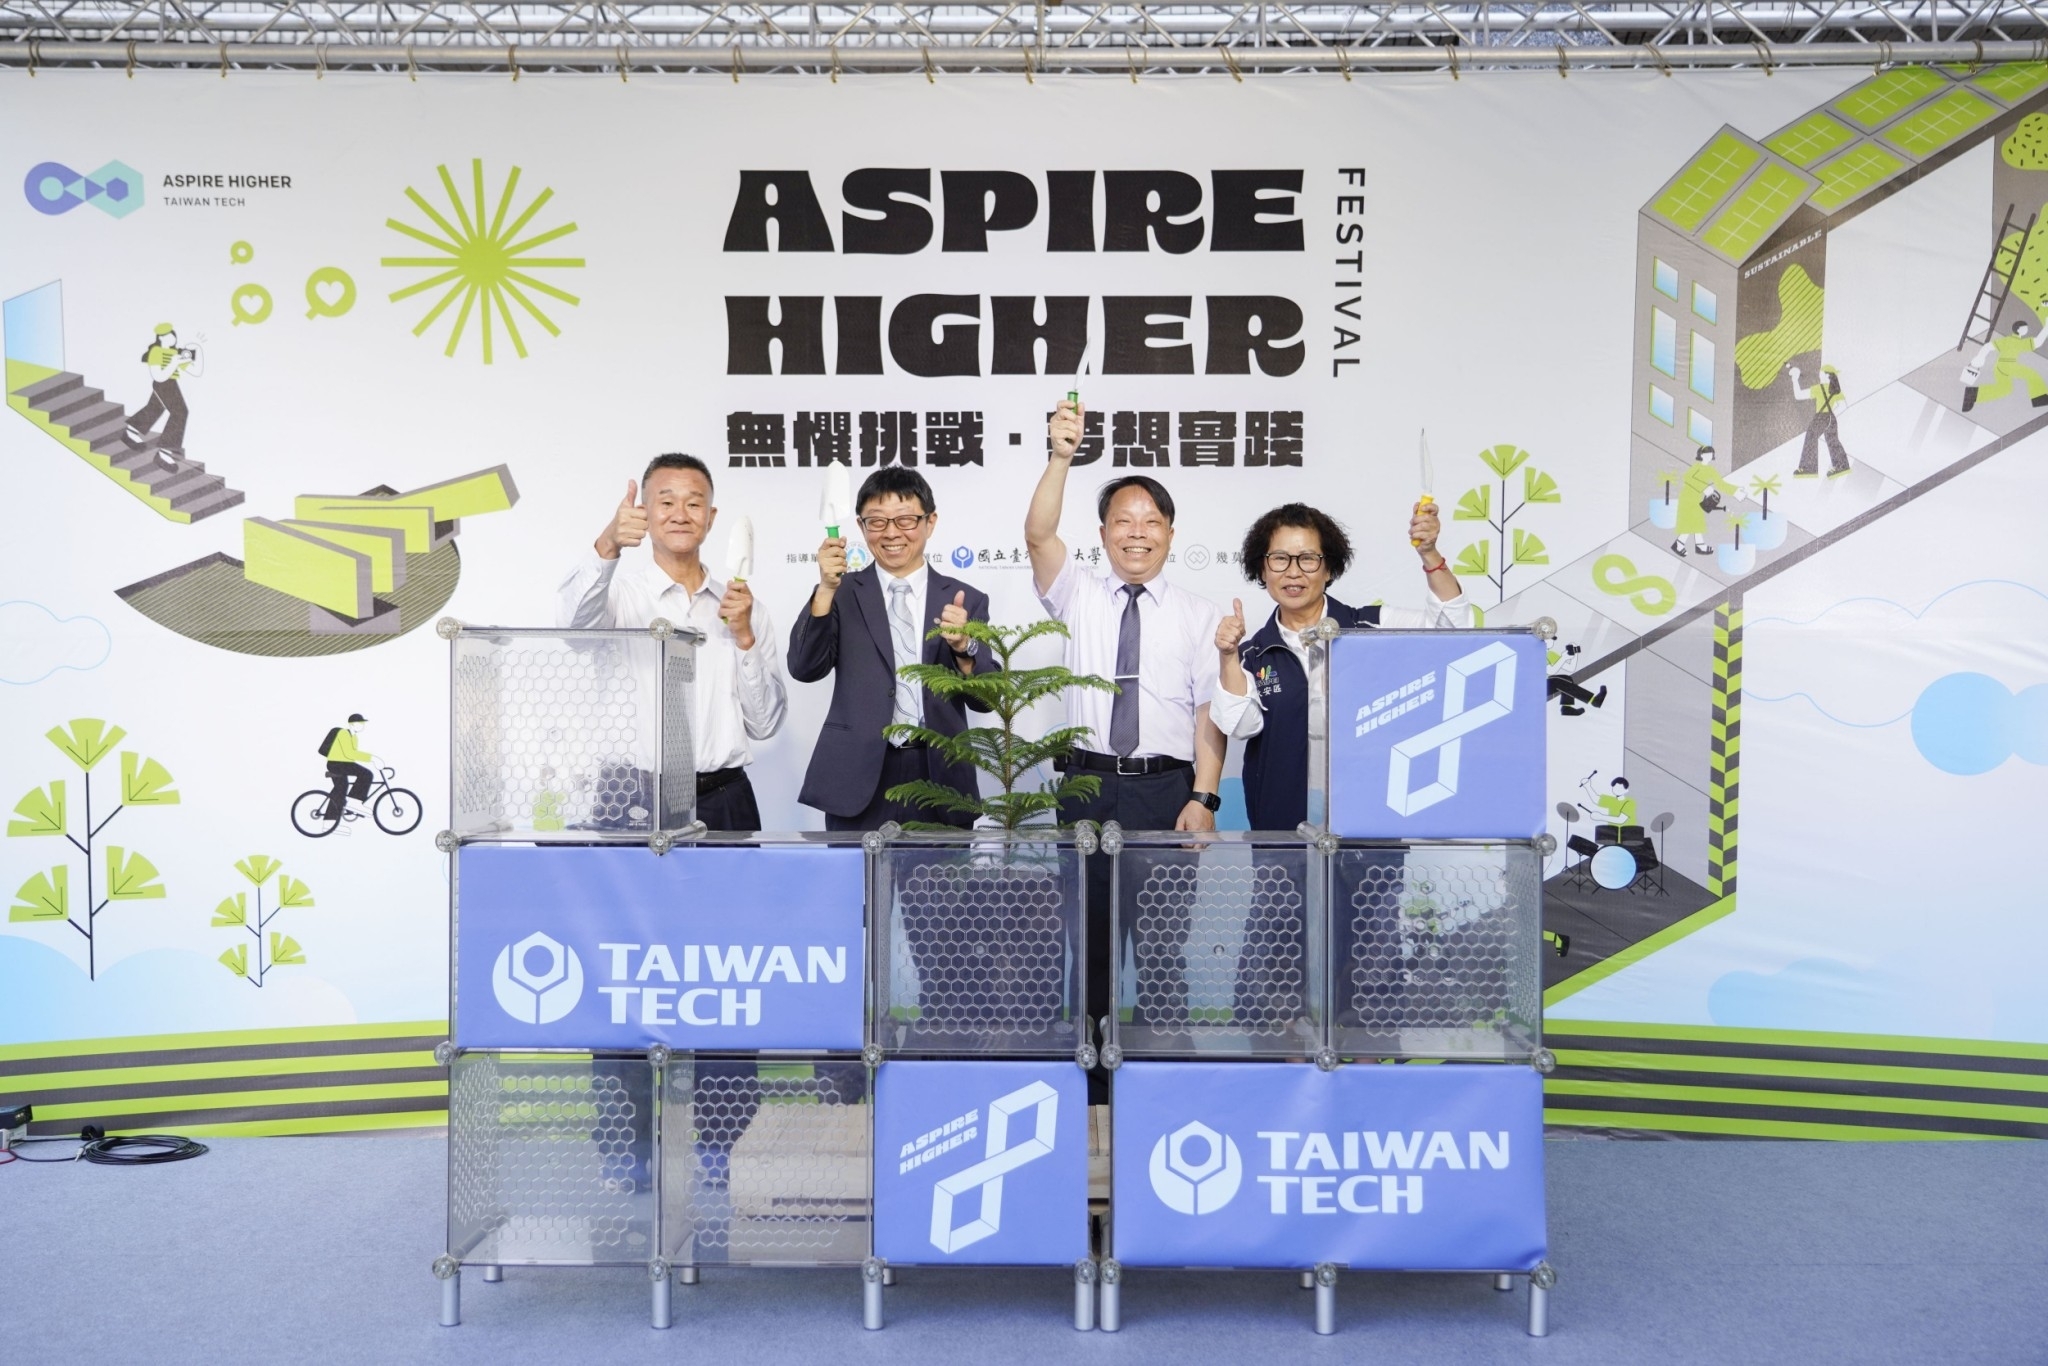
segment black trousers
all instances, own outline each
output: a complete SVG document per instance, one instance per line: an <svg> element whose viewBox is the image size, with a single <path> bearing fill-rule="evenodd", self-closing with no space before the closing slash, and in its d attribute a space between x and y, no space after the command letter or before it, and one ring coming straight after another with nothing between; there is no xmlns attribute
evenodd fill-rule
<svg viewBox="0 0 2048 1366"><path fill-rule="evenodd" d="M1172 830L1193 791L1192 767L1139 776L1120 776L1112 773L1086 774L1102 780L1097 796L1086 801L1062 803L1058 815L1062 825L1088 819L1099 823L1113 819L1127 830ZM1100 853L1087 858L1087 976L1085 1000L1088 1019L1098 1022L1116 1008L1115 983L1112 974L1110 932L1110 858ZM1124 907L1126 946L1134 907ZM1091 1104L1107 1098L1097 1095L1097 1077L1091 1077Z"/></svg>
<svg viewBox="0 0 2048 1366"><path fill-rule="evenodd" d="M128 422L139 431L148 432L160 416L168 415L168 421L159 442L159 449L172 456L181 455L188 417L188 409L177 380L153 382L151 400Z"/></svg>
<svg viewBox="0 0 2048 1366"><path fill-rule="evenodd" d="M359 801L367 800L372 788L374 775L366 766L351 762L330 762L325 767L333 783L327 810L332 817L339 818L346 797L351 797Z"/></svg>
<svg viewBox="0 0 2048 1366"><path fill-rule="evenodd" d="M926 809L891 800L885 795L889 789L900 784L920 780L943 781L932 772L933 751L925 747L889 747L884 750L881 775L874 797L862 811L849 818L825 813L825 829L829 831L875 831L888 821L940 823L964 829L971 827L973 818L967 814Z"/></svg>
<svg viewBox="0 0 2048 1366"><path fill-rule="evenodd" d="M763 828L755 794L748 775L742 770L735 777L707 793L700 787L697 797L697 817L711 832L756 832Z"/></svg>

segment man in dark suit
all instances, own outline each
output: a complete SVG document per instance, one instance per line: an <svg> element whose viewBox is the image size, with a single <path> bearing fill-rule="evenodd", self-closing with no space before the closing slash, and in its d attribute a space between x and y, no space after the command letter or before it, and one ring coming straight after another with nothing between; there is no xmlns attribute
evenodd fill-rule
<svg viewBox="0 0 2048 1366"><path fill-rule="evenodd" d="M967 728L961 700L942 698L898 676L900 666L917 663L947 665L966 675L991 664L974 640L953 633L927 640L930 628L987 619L988 595L928 566L924 550L937 525L933 494L926 480L914 470L887 466L869 474L858 493L856 521L876 562L848 574L845 538L828 538L818 552L820 583L791 630L787 666L792 678L811 683L835 674L832 700L798 799L825 813L827 830L874 830L887 821L940 821L966 828L970 817L912 807L888 799L885 792L899 784L925 778L973 796L978 789L973 765L954 764L922 744L887 741L882 730L892 723L918 724L950 736Z"/></svg>

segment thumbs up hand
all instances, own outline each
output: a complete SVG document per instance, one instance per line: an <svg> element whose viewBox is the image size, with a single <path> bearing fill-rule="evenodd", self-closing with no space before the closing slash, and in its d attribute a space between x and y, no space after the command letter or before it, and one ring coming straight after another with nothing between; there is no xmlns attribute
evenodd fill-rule
<svg viewBox="0 0 2048 1366"><path fill-rule="evenodd" d="M1233 611L1221 619L1215 637L1216 647L1220 653L1234 657L1246 633L1246 624L1241 599L1233 599Z"/></svg>
<svg viewBox="0 0 2048 1366"><path fill-rule="evenodd" d="M935 623L942 628L960 626L968 620L964 590L956 591L951 603L945 606ZM963 633L956 631L946 631L942 630L941 638L955 654L967 652L971 644L970 638Z"/></svg>
<svg viewBox="0 0 2048 1366"><path fill-rule="evenodd" d="M616 509L612 519L596 541L595 548L601 559L617 559L621 549L640 545L646 537L649 524L647 510L638 503L638 482L629 478L624 497Z"/></svg>

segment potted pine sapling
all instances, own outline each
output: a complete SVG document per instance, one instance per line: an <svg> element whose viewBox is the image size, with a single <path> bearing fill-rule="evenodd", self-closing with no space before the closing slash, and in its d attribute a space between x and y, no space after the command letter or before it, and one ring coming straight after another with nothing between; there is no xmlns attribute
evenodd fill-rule
<svg viewBox="0 0 2048 1366"><path fill-rule="evenodd" d="M1012 660L1025 644L1044 636L1068 637L1065 624L1048 618L1024 627L996 626L972 619L951 630L981 644L983 657L996 665L965 676L946 665L918 664L899 669L900 676L919 683L939 697L963 699L971 709L989 714L998 724L966 729L953 737L922 726L895 724L884 729L888 738L922 741L954 763L966 762L992 777L1000 790L992 795L967 794L925 779L890 787L888 798L925 809L975 816L977 826L1013 832L1053 815L1062 801L1087 799L1099 792L1099 777L1067 774L1024 791L1021 786L1039 766L1064 756L1088 733L1085 727L1061 726L1036 739L1026 739L1017 729L1018 719L1034 704L1077 686L1117 693L1117 684L1098 676L1077 674L1060 665L1014 670ZM952 827L919 821L905 828L941 831Z"/></svg>
<svg viewBox="0 0 2048 1366"><path fill-rule="evenodd" d="M967 677L944 665L917 664L898 671L941 697L960 699L995 722L948 736L924 726L890 725L886 736L923 742L952 762L969 764L992 779L996 791L984 797L923 779L890 787L888 798L929 811L971 816L984 834L968 843L887 850L885 877L890 886L887 1007L901 1041L914 1031L922 1047L948 1043L973 1050L1073 1045L1081 947L1082 850L1056 823L1060 803L1093 797L1101 785L1097 776L1057 774L1034 782L1039 767L1063 756L1088 732L1068 725L1031 739L1020 733L1018 723L1032 705L1076 686L1117 692L1115 683L1057 666L1014 668L1019 651L1041 637L1068 635L1062 622L1042 620L1021 628L968 621L956 630L979 643L981 665ZM958 832L933 822L912 822L908 830Z"/></svg>

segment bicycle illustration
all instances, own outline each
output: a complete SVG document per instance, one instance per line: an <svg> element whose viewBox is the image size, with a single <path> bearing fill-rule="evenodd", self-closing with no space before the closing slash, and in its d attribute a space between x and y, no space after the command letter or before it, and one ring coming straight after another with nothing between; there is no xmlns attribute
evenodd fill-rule
<svg viewBox="0 0 2048 1366"><path fill-rule="evenodd" d="M409 789L392 785L395 769L384 765L374 785L366 808L377 827L389 835L400 836L408 834L421 823L423 808L418 796ZM317 838L330 834L347 822L361 819L363 813L348 809L345 802L337 801L333 789L319 788L306 791L293 800L290 810L291 822L302 835Z"/></svg>

